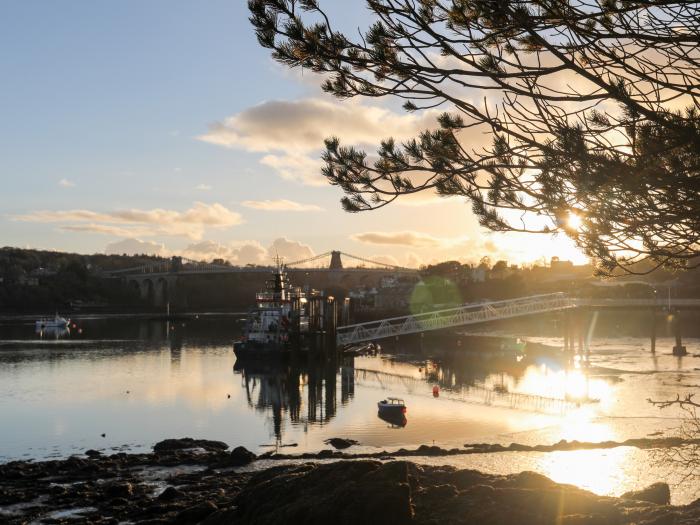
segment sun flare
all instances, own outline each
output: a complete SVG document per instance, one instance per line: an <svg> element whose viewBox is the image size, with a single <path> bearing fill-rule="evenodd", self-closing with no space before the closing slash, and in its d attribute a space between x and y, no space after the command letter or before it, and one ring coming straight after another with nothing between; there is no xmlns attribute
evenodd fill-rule
<svg viewBox="0 0 700 525"><path fill-rule="evenodd" d="M570 230L577 231L581 229L582 225L582 220L581 216L572 211L570 211L568 216L566 220L566 227Z"/></svg>

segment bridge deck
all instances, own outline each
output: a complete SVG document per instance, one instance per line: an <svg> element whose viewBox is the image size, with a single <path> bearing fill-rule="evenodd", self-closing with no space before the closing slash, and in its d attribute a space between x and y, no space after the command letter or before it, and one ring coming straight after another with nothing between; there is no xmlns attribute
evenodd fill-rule
<svg viewBox="0 0 700 525"><path fill-rule="evenodd" d="M503 301L464 305L459 307L424 313L344 326L337 328L337 344L349 344L396 336L454 327L522 316L563 310L576 307L576 303L563 292L554 294L538 295Z"/></svg>

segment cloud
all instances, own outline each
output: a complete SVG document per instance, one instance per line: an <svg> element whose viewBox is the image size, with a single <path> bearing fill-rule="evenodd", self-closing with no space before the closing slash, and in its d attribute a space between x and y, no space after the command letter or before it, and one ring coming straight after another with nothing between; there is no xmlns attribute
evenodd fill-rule
<svg viewBox="0 0 700 525"><path fill-rule="evenodd" d="M132 238L108 244L106 248L106 253L149 253L165 256L178 255L189 259L209 262L215 259L223 259L234 265L244 266L248 264L261 265L272 265L274 256L278 255L288 262L313 257L314 251L308 246L300 242L283 238L277 238L267 250L260 242L253 240L244 240L227 243L221 243L210 240L204 240L187 245L184 249L174 250L166 248L163 244L152 242L146 242Z"/></svg>
<svg viewBox="0 0 700 525"><path fill-rule="evenodd" d="M367 232L356 234L351 236L352 240L370 244L391 245L395 245L419 247L439 247L445 244L444 240L425 233L410 231L405 231L401 232Z"/></svg>
<svg viewBox="0 0 700 525"><path fill-rule="evenodd" d="M405 255L405 261L404 266L410 268L416 268L420 267L423 263L423 259L419 256L413 252L407 252Z"/></svg>
<svg viewBox="0 0 700 525"><path fill-rule="evenodd" d="M257 241L240 241L233 249L232 253L233 257L232 261L240 265L253 264L261 264L266 265L271 264L271 258L269 252Z"/></svg>
<svg viewBox="0 0 700 525"><path fill-rule="evenodd" d="M103 212L81 209L58 211L38 211L13 217L14 221L48 223L65 223L59 228L70 231L92 231L98 233L135 237L162 235L180 236L196 240L200 240L207 228L224 229L243 223L241 215L218 203L208 204L196 201L191 208L183 212L161 209L144 210L134 209ZM74 224L86 222L90 224Z"/></svg>
<svg viewBox="0 0 700 525"><path fill-rule="evenodd" d="M308 245L295 241L284 238L279 238L274 240L268 250L269 255L273 257L277 255L284 258L287 263L312 257L316 254Z"/></svg>
<svg viewBox="0 0 700 525"><path fill-rule="evenodd" d="M296 153L282 155L265 155L260 161L261 164L268 166L274 169L281 178L309 186L324 186L328 184L327 180L322 174L323 163L320 157L316 158Z"/></svg>
<svg viewBox="0 0 700 525"><path fill-rule="evenodd" d="M289 200L283 199L278 199L276 200L269 200L255 201L251 200L243 201L242 205L249 208L266 211L322 211L323 209L317 205L309 204L304 204Z"/></svg>
<svg viewBox="0 0 700 525"><path fill-rule="evenodd" d="M195 189L201 191L208 191L212 190L212 186L207 184L200 184L196 186Z"/></svg>
<svg viewBox="0 0 700 525"><path fill-rule="evenodd" d="M260 264L268 264L271 262L266 249L257 241L240 241L229 244L221 244L217 242L209 240L205 240L200 242L188 245L185 249L178 252L178 254L184 257L195 260L211 261L215 259L223 259L235 265Z"/></svg>
<svg viewBox="0 0 700 525"><path fill-rule="evenodd" d="M65 178L62 178L58 183L59 186L64 187L75 187L75 182L69 180Z"/></svg>
<svg viewBox="0 0 700 525"><path fill-rule="evenodd" d="M114 254L120 255L121 254L133 255L140 254L156 255L161 256L167 256L168 252L163 244L155 243L157 242L144 241L133 238L128 238L108 244L105 249L105 253L109 255Z"/></svg>
<svg viewBox="0 0 700 525"><path fill-rule="evenodd" d="M392 203L398 205L412 207L420 207L428 205L442 204L448 202L448 201L453 202L456 200L463 200L463 197L457 196L443 196L431 191L420 191L422 192L411 193L402 195Z"/></svg>
<svg viewBox="0 0 700 525"><path fill-rule="evenodd" d="M211 240L206 240L191 244L178 254L184 257L196 260L201 260L210 261L218 258L229 259L231 255L231 247L223 245Z"/></svg>
<svg viewBox="0 0 700 525"><path fill-rule="evenodd" d="M125 228L112 225L89 223L91 224L79 224L59 226L59 230L70 232L77 232L94 233L119 237L144 236L148 236L148 229L144 228Z"/></svg>
<svg viewBox="0 0 700 525"><path fill-rule="evenodd" d="M239 148L247 151L268 154L261 159L261 163L275 169L283 178L309 185L320 185L326 183L320 172L321 163L318 152L323 148L323 140L335 135L345 143L356 145L375 146L384 138L392 137L400 141L415 137L420 131L437 127L436 119L439 112L433 110L416 113L395 112L390 109L347 101L343 102L331 101L318 98L306 98L293 101L272 100L264 102L211 125L207 133L196 137L201 141L229 148Z"/></svg>
<svg viewBox="0 0 700 525"><path fill-rule="evenodd" d="M283 151L288 153L302 151L309 153L323 147L323 139L336 135L353 144L377 144L377 139L392 136L400 140L412 137L417 131L436 127L437 112L430 111L417 114L397 113L385 108L349 102L342 103L315 98L307 98L294 101L267 101L243 111L220 122L212 124L208 132L198 138L203 141L227 147L237 147L256 152Z"/></svg>

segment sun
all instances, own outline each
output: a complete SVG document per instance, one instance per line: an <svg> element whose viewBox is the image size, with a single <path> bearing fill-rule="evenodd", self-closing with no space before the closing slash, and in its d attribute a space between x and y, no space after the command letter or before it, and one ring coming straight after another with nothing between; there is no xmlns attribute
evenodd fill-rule
<svg viewBox="0 0 700 525"><path fill-rule="evenodd" d="M577 231L581 229L582 225L582 219L579 215L572 211L570 211L566 220L566 227L571 230L575 230Z"/></svg>

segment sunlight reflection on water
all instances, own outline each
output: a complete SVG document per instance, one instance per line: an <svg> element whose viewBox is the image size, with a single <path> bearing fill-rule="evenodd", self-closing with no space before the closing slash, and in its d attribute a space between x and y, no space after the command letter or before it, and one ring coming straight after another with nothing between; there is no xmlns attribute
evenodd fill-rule
<svg viewBox="0 0 700 525"><path fill-rule="evenodd" d="M561 440L616 441L668 432L678 423L673 412L661 412L643 401L648 397L676 397L700 382L700 376L691 357L681 361L659 352L654 358L639 351L641 343L631 338L616 348L614 342L593 343L592 367L567 368L555 360L499 363L432 356L432 348L421 352L357 358L330 363L235 367L230 343L239 325L228 320L199 327L194 321L170 334L159 323L132 320L85 326L86 339L38 343L17 329L0 346L0 461L15 458L66 455L94 448L105 450L147 450L159 439L188 436L220 440L261 452L286 444L297 444L283 452L317 451L326 447L324 440L335 436L360 440L359 450L372 451L431 444L457 448L473 442L551 444ZM652 466L647 451L625 448L539 453L503 453L423 459L498 473L535 470L562 482L575 484L602 494L617 494L666 478ZM377 400L393 395L404 398L408 407L406 426L392 425L377 417ZM693 490L686 487L675 496L689 502ZM688 340L689 349L698 348L697 341ZM565 404L548 403L547 399L566 400ZM439 386L439 395L434 397L433 386Z"/></svg>

